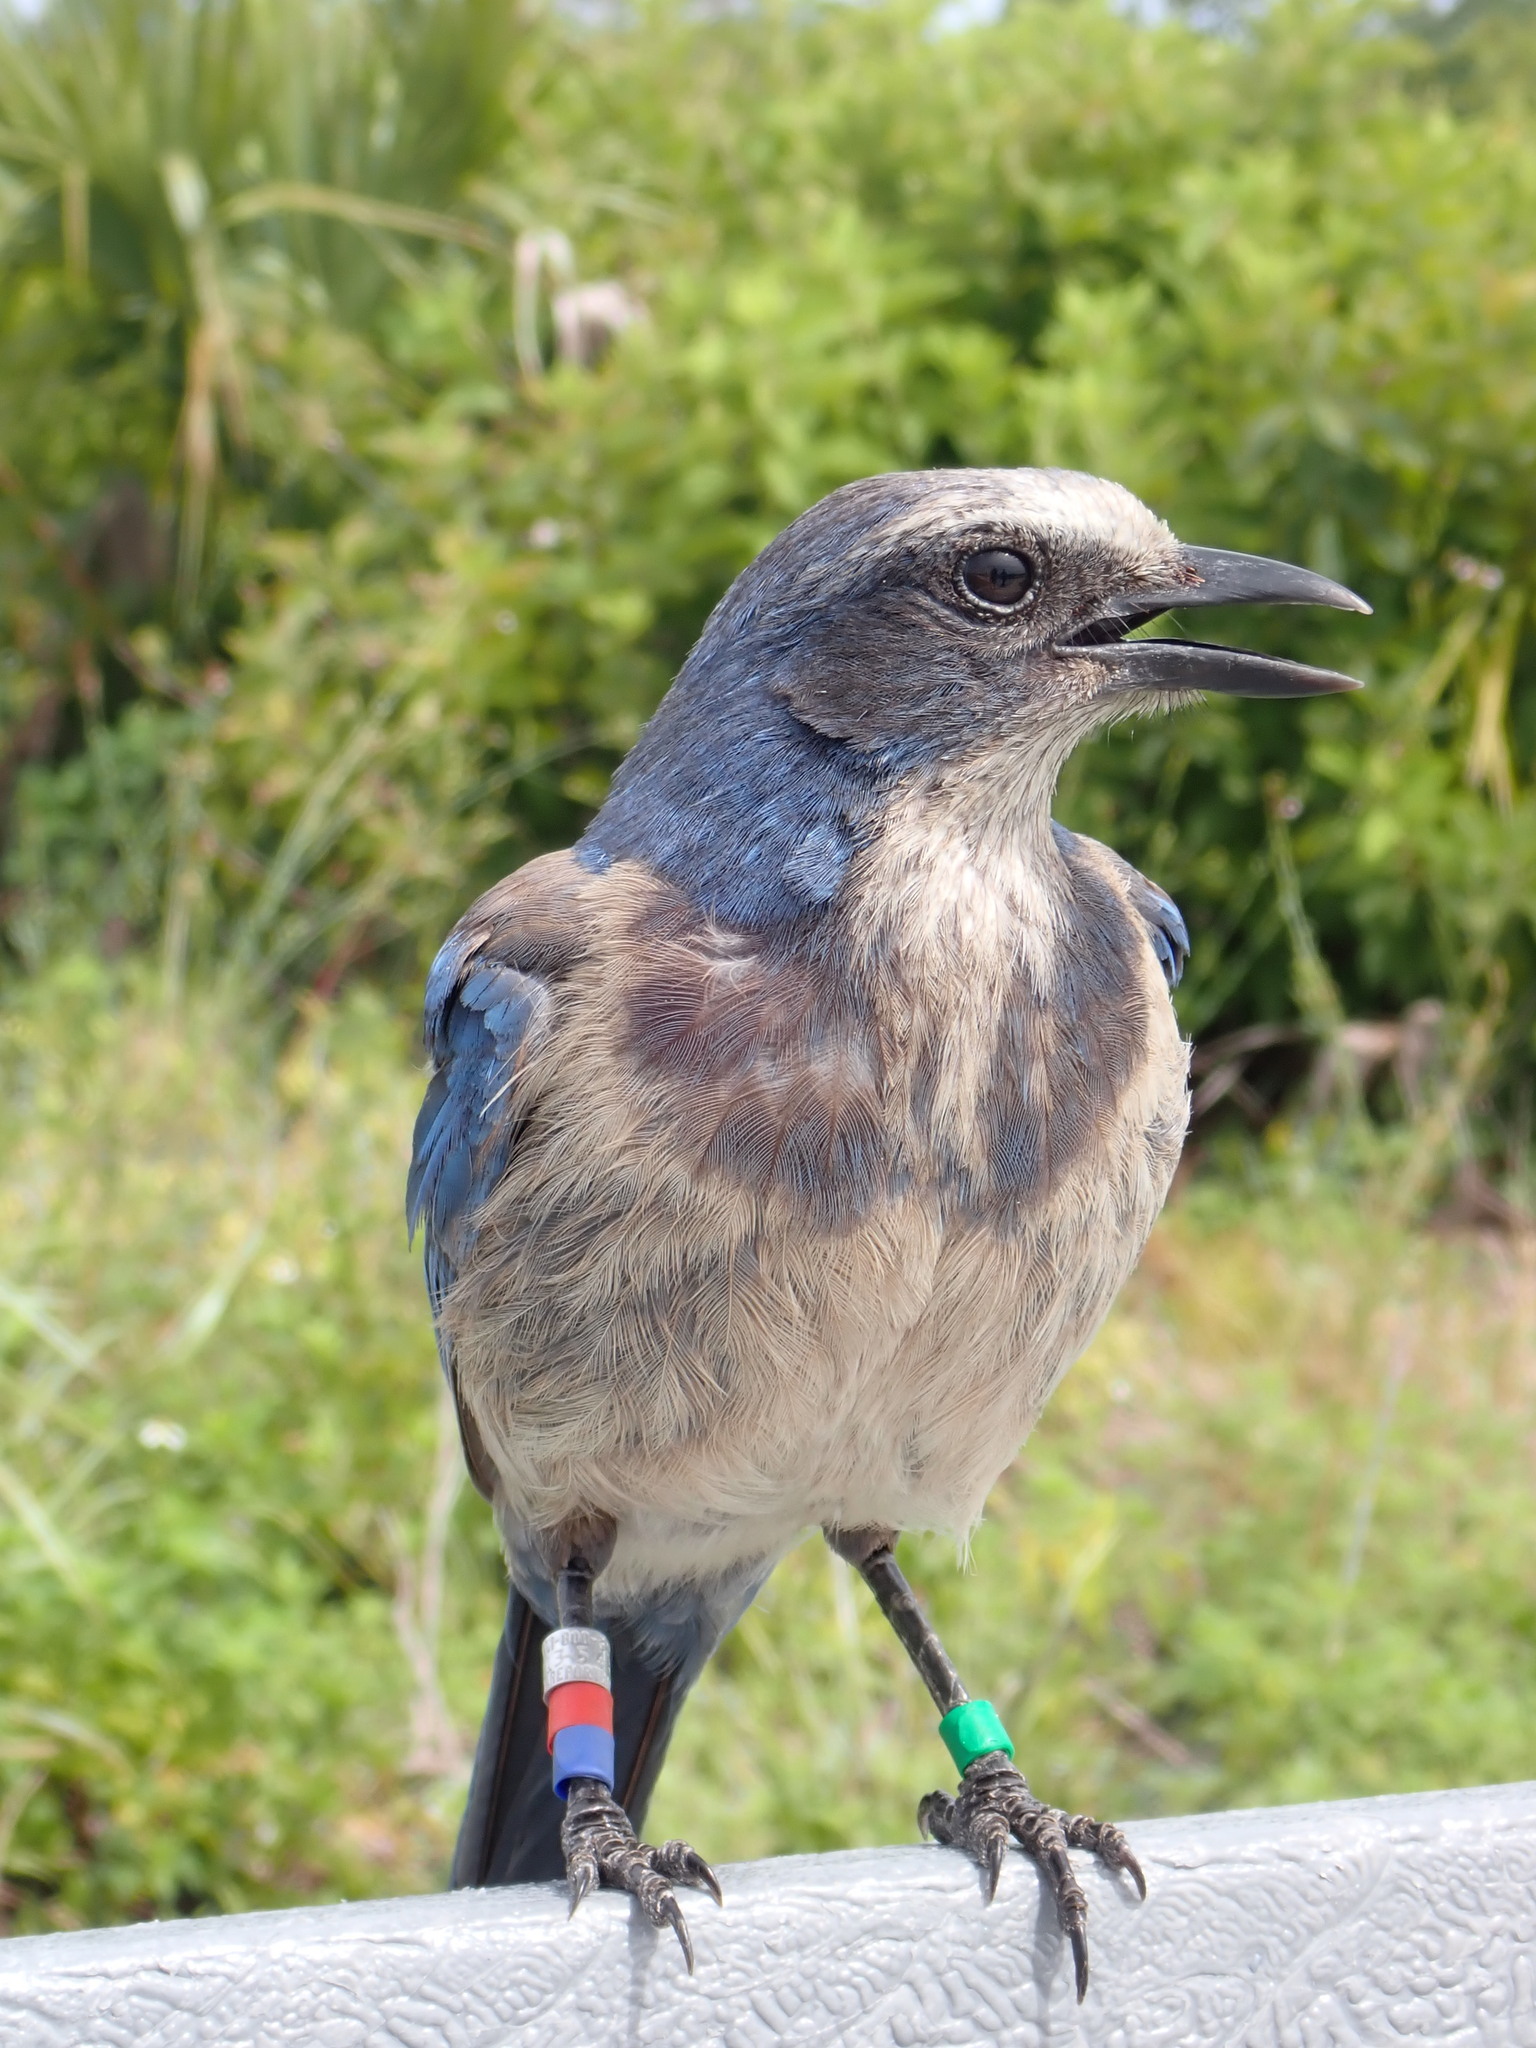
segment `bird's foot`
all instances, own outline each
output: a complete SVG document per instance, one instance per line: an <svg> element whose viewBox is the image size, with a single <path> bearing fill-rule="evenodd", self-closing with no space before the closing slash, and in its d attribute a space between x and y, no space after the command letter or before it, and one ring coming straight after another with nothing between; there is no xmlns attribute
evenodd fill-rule
<svg viewBox="0 0 1536 2048"><path fill-rule="evenodd" d="M695 1966L691 1939L673 1888L675 1884L693 1885L710 1892L718 1906L723 1903L719 1884L707 1862L689 1844L674 1840L657 1847L640 1842L628 1817L605 1784L595 1780L575 1779L569 1785L561 1836L570 1888L571 1914L592 1889L603 1885L631 1892L651 1925L673 1927L691 1975Z"/></svg>
<svg viewBox="0 0 1536 2048"><path fill-rule="evenodd" d="M988 1875L988 1898L994 1897L1010 1837L1041 1867L1052 1890L1062 1926L1073 1950L1078 2001L1084 1998L1088 1984L1087 1902L1071 1865L1068 1848L1087 1848L1111 1869L1128 1872L1143 1899L1147 1896L1144 1874L1120 1829L1085 1816L1070 1816L1039 1801L1006 1755L997 1751L977 1759L966 1769L955 1797L937 1791L926 1796L919 1805L918 1823L925 1834L968 1853Z"/></svg>

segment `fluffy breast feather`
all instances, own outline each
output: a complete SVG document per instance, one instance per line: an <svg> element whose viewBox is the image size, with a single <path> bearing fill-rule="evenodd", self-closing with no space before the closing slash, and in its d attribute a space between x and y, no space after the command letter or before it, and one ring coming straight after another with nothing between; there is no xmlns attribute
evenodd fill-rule
<svg viewBox="0 0 1536 2048"><path fill-rule="evenodd" d="M578 1507L620 1517L614 1584L653 1585L673 1571L776 1553L815 1519L964 1527L1134 1262L1166 1191L1184 1131L1184 1053L1148 929L1112 856L1078 840L1050 846L1052 866L1007 874L958 846L934 888L896 840L884 852L914 869L886 888L869 853L862 912L856 874L845 925L747 936L713 924L633 861L572 880L566 908L582 937L551 985L551 1017L518 1077L517 1136L501 1179L479 1210L440 1315L461 1395L493 1465L505 1524L545 1524Z"/></svg>

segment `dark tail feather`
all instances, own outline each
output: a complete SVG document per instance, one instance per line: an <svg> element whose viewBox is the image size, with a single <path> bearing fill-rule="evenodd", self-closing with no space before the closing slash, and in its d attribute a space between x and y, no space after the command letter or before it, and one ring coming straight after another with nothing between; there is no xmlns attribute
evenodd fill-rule
<svg viewBox="0 0 1536 2048"><path fill-rule="evenodd" d="M561 1878L565 1870L559 1832L565 1808L552 1791L542 1695L541 1648L549 1629L514 1588L497 1653L464 1816L455 1850L450 1885L455 1889ZM624 1622L603 1621L612 1650L616 1753L616 1795L639 1831L687 1686L670 1676L658 1677L639 1654L632 1631Z"/></svg>

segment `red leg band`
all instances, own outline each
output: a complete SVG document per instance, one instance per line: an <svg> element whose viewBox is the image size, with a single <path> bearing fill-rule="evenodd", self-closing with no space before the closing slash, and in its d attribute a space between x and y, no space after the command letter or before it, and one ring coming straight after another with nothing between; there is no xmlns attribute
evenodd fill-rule
<svg viewBox="0 0 1536 2048"><path fill-rule="evenodd" d="M608 1688L592 1682L571 1681L552 1687L547 1700L547 1747L552 1749L555 1734L564 1728L581 1725L597 1727L611 1734L613 1727L613 1697Z"/></svg>

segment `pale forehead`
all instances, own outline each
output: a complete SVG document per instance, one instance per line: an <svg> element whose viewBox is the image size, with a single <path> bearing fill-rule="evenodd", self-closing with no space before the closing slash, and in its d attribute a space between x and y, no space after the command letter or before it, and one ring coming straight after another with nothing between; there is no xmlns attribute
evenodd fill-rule
<svg viewBox="0 0 1536 2048"><path fill-rule="evenodd" d="M1016 469L982 469L931 474L921 497L880 520L875 537L891 543L990 526L1084 542L1128 554L1165 548L1172 537L1164 523L1123 486L1088 474L1062 470Z"/></svg>

